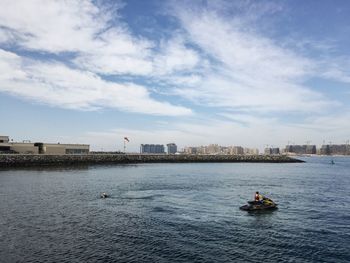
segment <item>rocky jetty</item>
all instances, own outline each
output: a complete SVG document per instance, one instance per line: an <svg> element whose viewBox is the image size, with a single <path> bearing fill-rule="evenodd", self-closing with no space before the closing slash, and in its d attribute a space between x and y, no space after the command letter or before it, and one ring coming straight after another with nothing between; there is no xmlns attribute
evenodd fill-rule
<svg viewBox="0 0 350 263"><path fill-rule="evenodd" d="M262 163L293 163L304 162L304 161L283 155L171 155L161 154L157 155L149 154L98 154L76 155L65 155L17 154L0 154L0 167L16 167L39 166L57 166L80 165L111 164L122 164L145 163L227 163L241 162Z"/></svg>

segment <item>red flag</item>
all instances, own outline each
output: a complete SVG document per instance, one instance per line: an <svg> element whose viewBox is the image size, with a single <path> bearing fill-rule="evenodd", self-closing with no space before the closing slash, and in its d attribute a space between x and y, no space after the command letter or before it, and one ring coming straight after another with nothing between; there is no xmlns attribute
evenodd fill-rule
<svg viewBox="0 0 350 263"><path fill-rule="evenodd" d="M124 137L124 140L128 142L129 142L129 139L126 137Z"/></svg>

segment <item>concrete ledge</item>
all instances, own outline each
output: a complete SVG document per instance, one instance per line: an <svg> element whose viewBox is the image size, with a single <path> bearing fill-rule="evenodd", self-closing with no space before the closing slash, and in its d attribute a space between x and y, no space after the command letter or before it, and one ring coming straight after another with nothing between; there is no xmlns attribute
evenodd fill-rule
<svg viewBox="0 0 350 263"><path fill-rule="evenodd" d="M36 154L32 155L16 154L0 154L0 167L16 167L39 166L64 166L73 165L118 164L141 163L206 163L210 162L217 163L223 162L227 163L234 162L269 163L299 163L304 161L282 155L268 156L270 155L157 155L125 154L99 154L77 155L44 155Z"/></svg>

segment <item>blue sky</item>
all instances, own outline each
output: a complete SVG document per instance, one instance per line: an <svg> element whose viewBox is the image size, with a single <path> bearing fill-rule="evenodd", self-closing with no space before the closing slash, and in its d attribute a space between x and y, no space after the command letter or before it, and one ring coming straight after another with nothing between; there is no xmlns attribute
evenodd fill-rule
<svg viewBox="0 0 350 263"><path fill-rule="evenodd" d="M0 133L19 141L24 140L75 143L89 143L94 150L122 150L124 135L130 138L128 151L138 151L140 143L177 143L180 147L211 144L234 145L262 148L266 145L283 146L289 142L303 144L307 141L318 145L324 142L343 143L350 138L350 9L349 1L203 1L55 1L33 0L14 1L0 0L0 110L2 118Z"/></svg>

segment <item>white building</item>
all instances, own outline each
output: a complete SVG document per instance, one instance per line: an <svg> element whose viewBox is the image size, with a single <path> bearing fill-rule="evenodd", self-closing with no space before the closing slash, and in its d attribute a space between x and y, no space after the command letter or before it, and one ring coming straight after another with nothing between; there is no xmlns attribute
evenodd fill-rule
<svg viewBox="0 0 350 263"><path fill-rule="evenodd" d="M60 154L58 155L65 154L89 154L89 145L83 144L64 144L56 143L58 144L48 143L43 143L39 142L35 143L27 142L10 142L8 136L0 136L0 153L8 153L31 154Z"/></svg>

